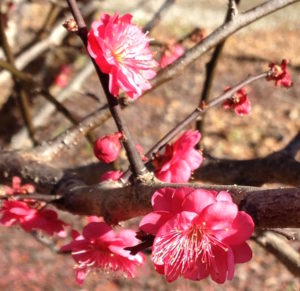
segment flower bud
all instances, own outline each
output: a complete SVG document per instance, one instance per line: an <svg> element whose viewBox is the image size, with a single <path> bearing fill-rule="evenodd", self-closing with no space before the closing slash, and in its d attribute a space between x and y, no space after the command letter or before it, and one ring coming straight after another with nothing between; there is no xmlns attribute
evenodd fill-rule
<svg viewBox="0 0 300 291"><path fill-rule="evenodd" d="M121 147L120 139L123 135L119 132L112 135L107 135L100 138L94 143L94 153L97 158L101 161L105 163L110 163L116 160L118 157L120 153Z"/></svg>

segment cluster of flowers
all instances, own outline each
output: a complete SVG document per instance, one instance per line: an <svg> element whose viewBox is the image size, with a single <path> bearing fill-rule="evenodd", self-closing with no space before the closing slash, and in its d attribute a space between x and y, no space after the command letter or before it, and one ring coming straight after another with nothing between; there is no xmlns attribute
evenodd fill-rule
<svg viewBox="0 0 300 291"><path fill-rule="evenodd" d="M29 232L33 230L40 230L51 236L56 233L58 236L63 237L67 235L64 228L67 224L60 220L59 220L56 212L52 210L43 208L43 204L30 198L26 199L26 195L29 194L34 193L35 187L30 184L21 185L21 179L18 177L13 177L12 182L12 187L5 186L5 194L7 199L2 204L0 211L1 215L0 222L3 226L9 227L15 225L20 225L25 231ZM24 195L23 201L16 200L16 196L19 196Z"/></svg>
<svg viewBox="0 0 300 291"><path fill-rule="evenodd" d="M173 144L167 145L164 154L157 154L153 162L155 176L159 179L165 182L177 183L186 182L190 179L193 171L201 165L203 158L201 152L195 149L195 147L198 143L201 137L200 133L198 131L188 130L181 135ZM101 162L109 163L117 159L121 149L120 138L122 138L122 134L116 133L109 136L104 136L98 139L94 145L94 154ZM108 180L112 180L116 181L121 178L123 173L120 171L109 171L101 176L101 181ZM141 146L137 144L137 148L141 155L143 160L146 160L143 155Z"/></svg>
<svg viewBox="0 0 300 291"><path fill-rule="evenodd" d="M246 262L251 259L252 251L246 242L250 237L254 229L254 223L250 216L237 208L228 192L219 192L184 187L179 189L167 188L155 192L152 198L153 211L144 217L139 226L143 233L154 236L151 258L157 272L164 275L169 282L176 280L180 276L193 280L200 280L209 276L217 283L222 283L233 278L235 264ZM102 14L101 19L94 22L88 36L88 51L102 72L109 75L109 91L116 98L122 89L132 99L138 98L142 92L151 88L149 80L156 75L155 68L157 64L149 47L149 38L135 25L131 23L132 16L128 14L120 17L117 13L112 16ZM141 253L131 254L127 247L133 247L139 243L133 230L126 229L116 233L104 222L92 217L81 233L72 230L72 241L60 249L64 251L71 251L75 264L77 283L82 284L90 271L94 269L119 272L131 278L136 275L136 267L145 263L145 257ZM58 219L56 211L43 208L43 204L28 197L28 199L16 200L16 196L34 193L33 185L21 185L21 180L14 176L12 186L5 188L6 201L2 203L0 223L6 226L18 224L26 231L41 230L50 235L54 234L63 235L65 223ZM202 164L203 156L195 147L201 137L198 131L187 130L174 143L167 145L163 154L158 153L153 161L154 172L157 178L168 183L186 182L190 179L192 172ZM118 132L112 135L104 136L94 143L94 155L102 162L111 163L119 157L123 134ZM231 108L239 115L248 115L251 110L250 100L244 87L223 103L225 109ZM287 68L288 60L283 60L280 66L271 63L267 81L275 81L276 86L290 87L292 83ZM184 54L184 49L180 44L175 44L164 51L159 65L164 68ZM101 180L118 180L124 174L120 171L110 171L101 176ZM62 87L66 85L69 69L63 67L61 76L54 82ZM141 147L137 146L143 160L148 160L143 154Z"/></svg>

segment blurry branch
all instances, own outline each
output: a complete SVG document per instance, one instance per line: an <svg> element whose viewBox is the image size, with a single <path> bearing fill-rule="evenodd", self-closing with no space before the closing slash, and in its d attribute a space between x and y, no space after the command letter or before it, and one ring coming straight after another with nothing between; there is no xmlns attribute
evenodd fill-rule
<svg viewBox="0 0 300 291"><path fill-rule="evenodd" d="M199 169L194 172L194 179L214 183L218 183L261 186L266 183L279 183L296 186L300 185L300 162L295 159L296 154L300 149L300 131L290 142L286 147L265 157L246 160L235 160L214 158L208 155Z"/></svg>
<svg viewBox="0 0 300 291"><path fill-rule="evenodd" d="M207 103L208 99L209 100L211 89L215 75L216 70L217 66L219 60L226 42L227 38L226 38L216 46L214 50L210 60L209 61L206 65L206 74L204 82L203 88L199 102L199 107L203 103ZM233 20L233 19L237 14L237 5L238 7L240 1L230 0L228 4L228 8L224 23L225 24ZM196 125L196 129L203 133L204 125L203 127L204 121L205 115L204 115L201 120L197 120ZM200 141L199 143L198 147L200 145Z"/></svg>
<svg viewBox="0 0 300 291"><path fill-rule="evenodd" d="M51 6L47 14L44 22L38 34L38 37L44 38L48 32L49 32L51 27L55 22L58 16L61 11L61 7L58 6L53 3L51 3Z"/></svg>
<svg viewBox="0 0 300 291"><path fill-rule="evenodd" d="M37 159L40 159L46 161L51 161L53 158L58 156L62 151L77 146L79 140L85 135L93 129L100 125L105 121L110 118L110 114L108 110L108 105L104 105L104 106L87 116L80 122L55 138L33 149L31 153L35 155Z"/></svg>
<svg viewBox="0 0 300 291"><path fill-rule="evenodd" d="M94 69L92 64L88 63L74 76L68 86L62 90L57 94L56 99L58 102L62 102L72 95L72 93L80 90L86 79L92 74ZM36 128L42 126L49 117L55 110L55 106L51 104L47 103L37 112L33 118L33 123ZM16 149L20 149L30 145L28 138L28 135L26 129L22 128L14 135L11 141L10 147Z"/></svg>
<svg viewBox="0 0 300 291"><path fill-rule="evenodd" d="M52 104L53 104L58 112L59 112L74 125L77 125L79 122L79 120L73 116L69 110L53 96L52 96L50 92L46 90L41 90L39 93L47 100ZM92 147L95 140L95 139L94 135L90 132L89 131L86 135L88 141Z"/></svg>
<svg viewBox="0 0 300 291"><path fill-rule="evenodd" d="M38 144L38 142L35 137L35 130L32 121L29 102L28 96L26 91L23 87L19 80L14 76L13 77L13 78L17 95L21 110L23 119L29 133L30 137L32 140L34 144ZM2 13L2 3L0 3L0 29L1 45L3 49L6 58L9 64L16 69L15 66L15 62L14 57L9 44L8 40L6 36L4 19L5 19L4 15Z"/></svg>
<svg viewBox="0 0 300 291"><path fill-rule="evenodd" d="M264 3L244 12L237 15L230 21L228 23L224 24L218 28L198 44L192 48L188 50L185 54L173 63L158 72L157 76L152 80L152 87L149 91L145 92L145 94L150 91L162 84L172 79L177 75L183 72L186 67L195 61L206 52L231 35L235 32L257 20L265 16L285 7L294 3L298 2L300 0L271 0Z"/></svg>
<svg viewBox="0 0 300 291"><path fill-rule="evenodd" d="M42 244L42 245L46 247L52 252L63 255L68 254L68 252L62 252L60 251L60 247L57 246L53 240L48 237L42 235L35 231L31 231L30 233L33 238L38 242Z"/></svg>
<svg viewBox="0 0 300 291"><path fill-rule="evenodd" d="M143 31L145 32L150 31L159 23L164 16L168 10L175 2L175 0L165 0L163 4L161 5L159 9L154 15L152 19L143 27Z"/></svg>
<svg viewBox="0 0 300 291"><path fill-rule="evenodd" d="M20 71L14 66L4 60L0 59L0 68L1 68L10 72L14 77L20 81L31 83L33 81L32 76L24 72Z"/></svg>
<svg viewBox="0 0 300 291"><path fill-rule="evenodd" d="M63 27L64 20L56 25L51 32L48 37L40 41L20 54L15 60L15 67L20 71L46 51L52 48L61 44L68 33ZM82 10L84 15L89 15L95 11L99 7L99 3L95 1L89 2L84 5ZM0 85L1 85L9 80L10 76L9 72L0 72ZM4 97L2 95L2 100ZM0 102L5 102L5 100Z"/></svg>
<svg viewBox="0 0 300 291"><path fill-rule="evenodd" d="M121 105L120 107L119 99L114 97L110 92L109 87L109 75L101 72L98 66L95 62L93 58L90 58L94 65L100 84L101 84L108 103L109 109L116 125L118 129L118 131L122 133L124 137L122 141L123 145L125 149L130 166L133 173L136 178L140 178L148 172L146 168L136 147L136 144L131 134L124 118L122 114ZM88 31L85 22L78 6L76 0L67 0L68 5L71 12L78 26L78 35L81 39L86 49L87 47L87 35Z"/></svg>
<svg viewBox="0 0 300 291"><path fill-rule="evenodd" d="M286 240L273 233L269 231L258 231L256 235L254 236L253 240L262 247L271 253L284 264L287 269L297 277L300 277L300 254L291 246L286 242Z"/></svg>
<svg viewBox="0 0 300 291"><path fill-rule="evenodd" d="M281 228L268 228L270 229L266 229L266 231L269 231L280 235L284 237L288 240L292 241L296 240L295 233Z"/></svg>

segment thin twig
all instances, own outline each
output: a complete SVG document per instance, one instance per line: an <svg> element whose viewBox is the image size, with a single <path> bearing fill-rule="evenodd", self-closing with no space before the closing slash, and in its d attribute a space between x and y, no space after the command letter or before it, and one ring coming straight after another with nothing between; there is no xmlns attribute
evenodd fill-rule
<svg viewBox="0 0 300 291"><path fill-rule="evenodd" d="M175 3L175 0L165 0L165 1L160 7L156 13L155 13L153 17L143 28L143 30L144 32L151 31L161 20L170 7Z"/></svg>
<svg viewBox="0 0 300 291"><path fill-rule="evenodd" d="M49 102L55 106L58 112L62 113L65 117L67 119L74 125L78 125L79 124L79 120L73 116L73 114L61 103L47 90L41 90L39 93L46 98ZM95 137L92 133L93 132L88 132L86 135L86 137L89 143L93 146L93 144L96 138Z"/></svg>
<svg viewBox="0 0 300 291"><path fill-rule="evenodd" d="M276 228L269 228L271 229L267 229L265 230L270 231L278 234L284 237L288 240L292 240L292 241L296 240L295 233L293 233L284 229Z"/></svg>
<svg viewBox="0 0 300 291"><path fill-rule="evenodd" d="M194 121L200 116L204 114L210 109L218 105L224 101L232 96L236 92L246 85L258 80L266 77L269 73L269 71L255 75L247 78L247 79L241 82L228 91L223 93L211 101L206 105L202 108L198 107L182 121L179 123L161 139L146 153L146 157L151 161L155 157L155 153L160 151L164 146L178 134L187 126ZM122 176L121 180L125 185L130 177L130 171L126 171L126 173Z"/></svg>
<svg viewBox="0 0 300 291"><path fill-rule="evenodd" d="M15 78L16 78L20 81L22 81L28 83L32 83L33 81L32 76L28 74L18 70L17 68L6 61L1 59L0 60L0 68L2 68L8 71L12 74L13 74Z"/></svg>
<svg viewBox="0 0 300 291"><path fill-rule="evenodd" d="M231 21L227 23L222 25L214 31L204 39L198 44L192 48L187 51L183 56L178 59L173 63L165 68L159 71L157 75L151 82L152 88L145 92L144 91L144 95L183 72L186 67L195 61L201 56L215 46L220 42L237 31L263 17L287 6L300 1L300 0L271 0L266 2L244 12L239 14Z"/></svg>
<svg viewBox="0 0 300 291"><path fill-rule="evenodd" d="M17 78L13 77L18 98L23 118L28 130L30 136L34 144L38 144L38 142L35 137L35 130L33 125L30 111L30 107L28 98L27 93L20 83ZM4 16L2 13L2 5L0 2L0 28L1 44L5 55L8 62L11 66L15 67L15 63L13 54L12 53L11 49L6 36L4 20Z"/></svg>
<svg viewBox="0 0 300 291"><path fill-rule="evenodd" d="M287 269L297 277L300 277L300 254L292 247L282 238L271 232L267 231L261 231L263 232L258 232L256 236L254 237L254 241L271 253L284 264Z"/></svg>
<svg viewBox="0 0 300 291"><path fill-rule="evenodd" d="M199 102L200 107L202 103L206 103L209 99L217 65L223 50L225 43L228 38L226 38L216 46L210 60L206 65L206 75L203 88ZM228 6L227 14L225 18L224 24L225 24L233 20L233 19L237 14L237 5L238 5L240 1L230 0ZM196 129L202 133L203 133L205 115L203 115L201 119L196 121ZM197 146L200 148L200 140Z"/></svg>
<svg viewBox="0 0 300 291"><path fill-rule="evenodd" d="M47 247L50 251L55 253L57 254L66 255L64 254L69 254L69 252L61 252L59 247L56 245L54 241L47 237L42 235L35 231L31 231L30 233L33 238L38 242L42 244L42 245Z"/></svg>
<svg viewBox="0 0 300 291"><path fill-rule="evenodd" d="M102 124L111 117L110 112L106 109L108 109L108 105L104 105L104 106L92 113L87 116L79 123L61 134L55 138L47 142L40 146L36 147L31 151L37 158L42 160L49 161L60 154L63 150L68 149L77 145L77 141L84 135L85 135L90 131L98 126Z"/></svg>
<svg viewBox="0 0 300 291"><path fill-rule="evenodd" d="M142 160L136 148L136 143L134 142L130 132L122 115L119 100L112 95L109 90L109 76L101 72L94 60L91 58L98 76L98 78L103 88L109 107L112 116L115 122L118 129L124 136L123 144L127 154L128 159L135 177L141 176L147 173L147 169L146 169ZM77 23L78 27L78 34L82 41L86 48L87 46L87 33L88 31L84 20L77 5L76 0L67 0L69 7L74 18Z"/></svg>

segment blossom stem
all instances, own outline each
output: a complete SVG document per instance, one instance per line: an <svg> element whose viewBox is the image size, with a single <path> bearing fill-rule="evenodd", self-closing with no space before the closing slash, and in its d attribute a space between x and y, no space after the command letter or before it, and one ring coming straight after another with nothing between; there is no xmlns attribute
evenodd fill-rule
<svg viewBox="0 0 300 291"><path fill-rule="evenodd" d="M136 148L136 145L126 124L125 120L122 115L121 111L121 107L118 99L113 96L109 91L109 76L101 72L94 60L91 58L98 76L100 82L103 88L109 107L112 116L115 122L118 129L124 136L123 143L132 171L135 177L139 177L147 172L147 170ZM88 32L87 27L75 0L67 0L69 7L74 18L77 23L78 27L78 34L86 48L87 46L87 34Z"/></svg>

